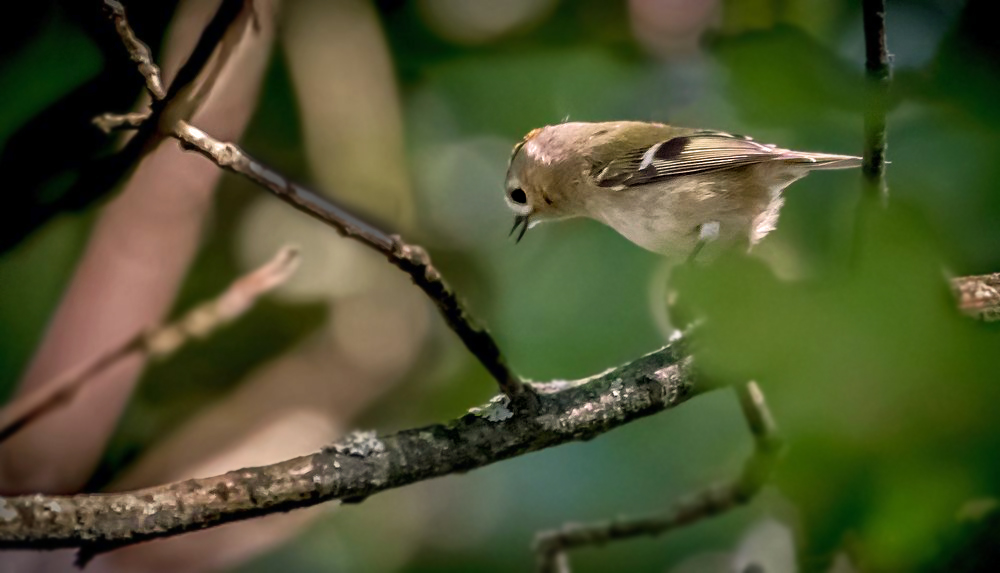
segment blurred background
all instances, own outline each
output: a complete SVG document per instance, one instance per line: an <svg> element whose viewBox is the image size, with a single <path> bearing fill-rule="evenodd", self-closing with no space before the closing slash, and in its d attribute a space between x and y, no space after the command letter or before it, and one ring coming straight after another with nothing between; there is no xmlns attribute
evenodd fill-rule
<svg viewBox="0 0 1000 573"><path fill-rule="evenodd" d="M441 271L495 336L517 372L534 380L579 378L628 361L665 343L657 317L666 294L664 263L594 221L572 221L536 227L515 247L501 187L511 147L531 128L562 121L649 120L742 133L788 148L861 155L865 97L860 2L841 0L285 0L257 3L258 32L245 38L193 123L218 137L238 139L252 155L428 248ZM108 192L100 168L121 141L101 134L88 121L100 112L128 110L141 99L141 83L96 2L38 0L29 12L0 21L0 218L0 398L10 399L140 329L202 302L291 242L302 248L303 263L295 277L234 324L162 362L129 361L100 376L72 405L0 448L0 493L129 489L281 460L315 450L357 426L387 432L457 417L492 396L495 387L416 289L383 259L168 141ZM735 256L672 276L680 307L708 317L695 345L703 373L717 383L758 379L790 446L771 486L750 505L668 535L572 552L574 571L730 571L754 562L767 570L983 570L1000 548L1000 426L994 412L1000 396L1000 329L956 314L945 277L1000 271L1000 110L1000 46L986 0L890 0L888 38L895 73L888 119L890 208L863 205L859 172L818 173L790 187L780 223L752 258ZM586 443L572 444L372 497L359 505L330 504L119 551L94 560L95 571L523 571L533 566L533 534L564 523L652 512L701 487L736 476L752 445L732 392L719 390ZM136 32L172 75L210 16L217 2L126 2ZM71 554L0 553L0 570L69 570Z"/></svg>

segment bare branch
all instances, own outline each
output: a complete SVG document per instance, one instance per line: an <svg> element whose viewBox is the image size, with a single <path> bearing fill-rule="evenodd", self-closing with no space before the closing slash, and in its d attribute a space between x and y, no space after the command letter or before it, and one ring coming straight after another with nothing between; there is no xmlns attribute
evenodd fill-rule
<svg viewBox="0 0 1000 573"><path fill-rule="evenodd" d="M398 235L391 235L352 214L323 196L290 181L280 174L268 168L250 156L236 144L220 141L183 121L178 121L173 134L185 148L197 151L221 167L250 179L287 203L336 229L343 236L352 238L382 253L391 263L410 275L412 281L431 298L451 329L456 333L468 349L494 377L503 393L515 400L528 394L527 387L511 372L494 340L465 309L454 292L433 265L428 254L421 247L404 242Z"/></svg>
<svg viewBox="0 0 1000 573"><path fill-rule="evenodd" d="M105 113L92 119L92 123L106 134L109 134L115 131L130 129L137 129L152 115L148 109L144 111L124 113L125 114Z"/></svg>
<svg viewBox="0 0 1000 573"><path fill-rule="evenodd" d="M776 426L762 394L755 381L736 387L741 408L755 439L754 453L747 462L739 478L730 483L709 487L678 503L666 513L635 518L627 518L587 524L568 524L557 530L540 533L536 539L536 551L538 555L538 571L542 573L570 573L567 550L586 546L603 545L613 541L629 539L640 536L655 536L716 515L747 503L758 493L769 477L781 453L782 445Z"/></svg>
<svg viewBox="0 0 1000 573"><path fill-rule="evenodd" d="M55 408L65 404L94 376L134 354L141 354L155 358L167 357L193 338L205 338L220 327L244 314L261 295L286 281L298 266L299 259L296 249L285 247L263 266L233 282L220 296L191 310L175 322L134 334L124 341L40 387L34 392L17 399L0 411L0 442L5 441L34 420Z"/></svg>
<svg viewBox="0 0 1000 573"><path fill-rule="evenodd" d="M127 50L131 60L136 63L139 71L145 79L147 90L155 100L162 100L167 95L163 85L158 66L154 63L148 46L136 37L127 20L124 8L117 0L105 0L104 5L106 10L113 21L115 28Z"/></svg>
<svg viewBox="0 0 1000 573"><path fill-rule="evenodd" d="M252 11L252 0L223 0L201 35L191 54L178 72L168 89L164 89L160 70L154 61L147 46L136 37L127 20L124 8L118 0L104 0L104 6L116 29L132 61L136 63L139 72L145 78L148 91L154 99L154 115L158 115L158 109L171 102L194 82L205 69L212 56L222 43L222 39L244 9Z"/></svg>
<svg viewBox="0 0 1000 573"><path fill-rule="evenodd" d="M0 549L82 547L90 555L125 545L211 527L230 522L335 500L359 501L378 492L453 473L464 472L516 456L573 441L586 440L643 417L677 406L693 396L696 389L686 352L680 341L621 367L590 378L533 385L538 398L515 416L505 405L507 398L502 396L456 420L379 437L373 432L356 432L320 452L267 466L240 470L211 478L195 479L124 493L54 496L36 495L0 498Z"/></svg>
<svg viewBox="0 0 1000 573"><path fill-rule="evenodd" d="M887 145L886 128L886 116L889 84L891 77L890 58L886 43L885 0L862 0L863 22L866 51L866 73L868 81L868 99L864 122L865 142L862 169L868 188L872 194L881 197L884 201L888 196L888 189L885 180L886 152Z"/></svg>

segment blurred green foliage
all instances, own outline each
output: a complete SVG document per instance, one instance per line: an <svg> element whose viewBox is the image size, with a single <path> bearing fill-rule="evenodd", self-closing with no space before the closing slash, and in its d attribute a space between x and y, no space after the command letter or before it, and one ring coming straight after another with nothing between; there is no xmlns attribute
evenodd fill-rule
<svg viewBox="0 0 1000 573"><path fill-rule="evenodd" d="M864 565L873 570L912 570L938 552L941 533L953 525L957 510L968 499L993 493L1000 467L994 454L1000 434L995 426L994 404L1000 397L1000 368L995 359L1000 339L1000 325L984 325L957 314L942 274L942 260L924 220L898 201L888 211L866 201L860 214L855 257L846 269L803 284L780 281L759 261L736 256L707 268L686 268L675 274L674 287L684 313L704 320L694 333L696 359L704 375L716 383L734 383L749 377L761 381L791 446L778 474L777 485L798 505L808 532L809 553L823 555L841 546L845 530L858 532L855 548Z"/></svg>
<svg viewBox="0 0 1000 573"><path fill-rule="evenodd" d="M775 259L777 271L756 259L732 255L706 267L678 269L672 277L680 316L705 316L694 341L701 370L718 385L754 378L764 389L790 447L769 493L749 507L655 540L640 540L572 554L576 571L662 571L704 552L735 552L748 528L764 515L780 516L796 534L802 568L822 571L841 549L870 570L980 570L970 554L997 547L996 513L960 524L955 516L966 502L1000 495L1000 425L996 420L999 330L956 314L945 275L1000 271L1000 162L997 48L986 1L900 0L889 5L889 41L897 62L889 120L889 210L860 203L856 173L817 173L791 188L778 230L760 247ZM725 129L788 147L841 153L860 152L863 103L861 26L858 2L806 0L727 2L701 54L658 60L634 42L625 2L560 2L540 22L473 47L447 42L424 24L418 2L376 1L399 80L411 166L422 219L418 232L449 279L496 335L518 372L535 379L579 377L628 360L663 343L650 311L665 295L657 259L595 223L577 221L536 227L517 248L503 240L510 223L500 190L510 146L532 127L564 120L641 119ZM509 571L530 568L533 532L564 522L654 511L697 488L735 475L751 444L730 391L720 390L589 443L571 445L379 496L336 512L298 540L239 569L243 571ZM229 392L250 369L308 336L331 310L320 304L295 306L263 303L225 333L149 370L92 485L103 486L133 458L199 409ZM104 49L66 3L53 3L40 23L0 46L0 149L12 152L11 134L95 76ZM0 394L8 396L40 335L85 239L93 210L42 226L0 258ZM484 373L463 354L456 368L435 367L457 355L452 338L435 339L409 381L367 413L361 424L389 429L451 417L488 397L491 387ZM279 53L266 80L262 103L243 145L296 179L308 180L293 89ZM176 306L182 309L220 290L237 272L234 231L256 189L227 177L219 193L215 220ZM33 200L61 196L79 165L100 150L85 146L59 177L39 176L39 185L5 189ZM125 108L137 92L129 91L111 109ZM75 111L85 124L94 106Z"/></svg>

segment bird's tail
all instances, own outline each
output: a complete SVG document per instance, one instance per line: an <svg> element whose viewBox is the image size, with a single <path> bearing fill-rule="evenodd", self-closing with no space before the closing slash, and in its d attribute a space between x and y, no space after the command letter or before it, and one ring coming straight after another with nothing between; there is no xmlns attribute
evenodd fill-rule
<svg viewBox="0 0 1000 573"><path fill-rule="evenodd" d="M782 154L782 159L791 163L800 164L810 169L825 170L855 168L862 166L862 157L820 153L788 151Z"/></svg>

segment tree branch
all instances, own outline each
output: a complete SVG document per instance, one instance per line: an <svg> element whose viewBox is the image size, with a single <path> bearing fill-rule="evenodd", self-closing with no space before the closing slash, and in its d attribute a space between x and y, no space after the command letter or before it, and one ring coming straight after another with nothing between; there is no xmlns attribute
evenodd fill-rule
<svg viewBox="0 0 1000 573"><path fill-rule="evenodd" d="M254 159L235 144L216 140L204 132L180 120L175 126L173 135L180 140L186 149L197 151L223 168L246 177L297 209L331 226L342 235L356 240L380 252L394 265L408 274L416 285L433 301L449 326L496 380L502 392L513 399L519 399L526 388L508 367L497 345L487 331L478 325L434 266L425 250L416 245L408 244L399 235L391 235L357 217L321 195L294 183Z"/></svg>
<svg viewBox="0 0 1000 573"><path fill-rule="evenodd" d="M637 419L673 407L692 397L696 389L685 349L680 341L607 373L580 380L534 384L536 399L514 416L504 395L498 396L491 403L449 423L416 428L380 438L373 432L356 432L321 452L266 466L235 471L215 477L189 480L125 493L54 496L36 495L0 498L0 549L82 547L88 555L147 540L165 537L276 512L318 504L330 500L359 501L375 493L440 476L467 471L516 456L573 441L588 440Z"/></svg>
<svg viewBox="0 0 1000 573"><path fill-rule="evenodd" d="M158 67L154 63L148 46L136 37L127 20L124 8L117 0L106 0L104 6L114 24L116 31L121 38L131 59L137 66L138 70L146 82L146 89L155 100L161 100L165 98L166 92L163 86Z"/></svg>
<svg viewBox="0 0 1000 573"><path fill-rule="evenodd" d="M84 165L74 183L54 201L38 203L32 211L18 215L27 219L28 223L17 227L6 243L0 245L0 249L8 248L58 213L67 210L78 210L107 194L134 168L139 160L164 138L157 127L166 104L132 114L102 115L94 121L100 129L136 128L137 130L117 153L97 158ZM131 59L136 62L155 104L158 100L171 101L169 94L182 92L202 74L214 52L207 49L195 49L185 62L182 70L172 82L164 95L162 77L144 44L136 38L125 16L121 3L114 0L104 0L104 6ZM217 46L239 17L244 0L224 0L216 11L210 26L206 27L199 39L198 46ZM144 115L149 116L145 121L140 121Z"/></svg>
<svg viewBox="0 0 1000 573"><path fill-rule="evenodd" d="M888 90L891 77L890 58L886 44L885 0L863 0L862 5L866 55L866 74L868 82L868 98L864 122L865 141L862 168L866 183L871 195L877 195L885 201L888 197L888 190L885 180L886 150L887 146L886 129L886 114L888 102Z"/></svg>
<svg viewBox="0 0 1000 573"><path fill-rule="evenodd" d="M0 548L48 549L81 546L83 561L92 555L126 545L333 500L355 502L382 491L449 474L463 472L499 461L572 441L587 440L639 418L671 408L689 399L698 388L691 374L691 359L681 341L604 374L577 381L524 385L509 371L492 337L473 322L422 249L365 222L316 193L295 184L251 158L236 145L217 140L181 120L163 126L155 111L139 130L154 128L160 137L173 136L219 165L254 181L288 203L382 253L403 271L433 300L453 330L499 382L504 394L459 419L380 437L373 432L356 432L321 452L262 467L244 469L209 478L195 479L124 493L59 496L36 495L0 498ZM709 491L667 515L639 522L634 531L662 531L746 501L762 486L780 446L771 436L774 428L762 399L748 387L741 396L741 403L756 438L755 452L738 481ZM962 309L1000 308L996 286L1000 278L992 276L955 282ZM884 153L884 145L873 144L871 158ZM622 531L614 525L603 531Z"/></svg>
<svg viewBox="0 0 1000 573"><path fill-rule="evenodd" d="M754 451L739 477L731 482L709 487L679 502L667 512L655 515L606 521L586 524L568 524L557 530L539 533L535 545L538 556L538 572L543 573L570 573L567 551L573 549L643 536L655 536L719 514L744 504L753 499L769 478L782 450L782 444L776 425L759 388L754 381L736 387L741 408L755 440Z"/></svg>

